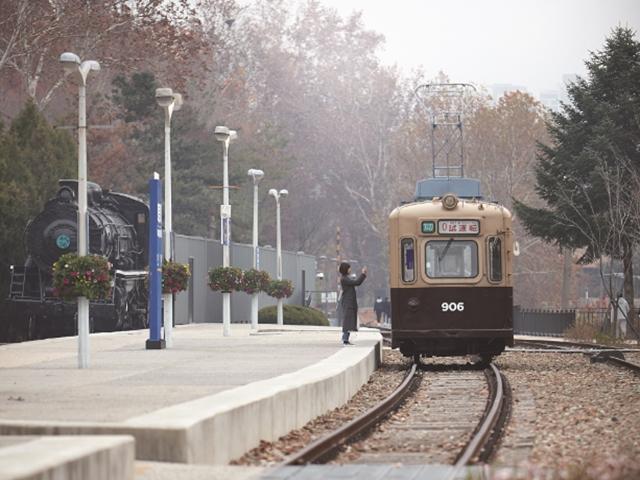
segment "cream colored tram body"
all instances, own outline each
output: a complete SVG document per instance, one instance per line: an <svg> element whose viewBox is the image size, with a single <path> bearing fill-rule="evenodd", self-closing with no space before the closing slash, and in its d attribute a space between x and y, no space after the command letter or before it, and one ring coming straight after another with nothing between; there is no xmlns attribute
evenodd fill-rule
<svg viewBox="0 0 640 480"><path fill-rule="evenodd" d="M392 348L398 348L406 356L418 355L431 356L478 355L486 360L501 353L506 346L513 346L513 319L512 262L514 242L511 213L504 206L481 200L478 181L464 178L422 180L418 184L415 202L398 207L389 215L389 241L390 281L392 308Z"/></svg>

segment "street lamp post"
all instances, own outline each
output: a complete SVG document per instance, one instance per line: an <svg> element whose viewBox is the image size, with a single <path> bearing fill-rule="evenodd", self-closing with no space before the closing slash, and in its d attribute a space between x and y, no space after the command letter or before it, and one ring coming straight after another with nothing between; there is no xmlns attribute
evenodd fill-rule
<svg viewBox="0 0 640 480"><path fill-rule="evenodd" d="M229 143L237 137L237 132L225 126L216 126L214 133L216 140L223 143L223 203L220 208L221 230L221 241L223 248L223 267L230 267L230 239L231 235L230 231L231 209L229 202L228 162ZM230 302L231 300L229 292L223 292L223 335L228 336L231 334L230 329Z"/></svg>
<svg viewBox="0 0 640 480"><path fill-rule="evenodd" d="M99 71L100 67L99 62L92 60L86 60L81 62L79 57L74 53L66 52L60 56L60 60L67 74L72 74L74 79L78 80L79 88L78 142L78 216L77 251L79 256L84 256L88 254L87 201L87 167L86 144L86 81L90 70ZM78 358L79 368L88 368L89 364L89 300L85 297L78 297Z"/></svg>
<svg viewBox="0 0 640 480"><path fill-rule="evenodd" d="M251 169L246 173L252 177L254 189L253 196L253 234L252 238L253 254L253 269L259 269L258 260L258 185L264 175L264 171L257 169ZM258 324L258 293L253 293L251 304L251 330L257 330Z"/></svg>
<svg viewBox="0 0 640 480"><path fill-rule="evenodd" d="M172 113L180 109L182 105L182 98L181 94L173 92L171 88L157 88L155 94L156 100L159 106L163 108L165 115L165 145L164 168L165 173L164 198L164 259L168 261L172 260L172 192L171 159L170 136L170 129ZM164 336L166 346L171 348L172 344L173 310L173 294L167 292L163 297Z"/></svg>
<svg viewBox="0 0 640 480"><path fill-rule="evenodd" d="M280 208L280 198L284 198L288 195L288 191L284 189L278 191L275 189L270 189L269 194L275 198L276 204L276 224L277 238L276 242L277 258L277 264L276 268L277 272L277 280L282 280L282 256L281 233ZM279 298L277 302L277 325L283 325L283 299Z"/></svg>

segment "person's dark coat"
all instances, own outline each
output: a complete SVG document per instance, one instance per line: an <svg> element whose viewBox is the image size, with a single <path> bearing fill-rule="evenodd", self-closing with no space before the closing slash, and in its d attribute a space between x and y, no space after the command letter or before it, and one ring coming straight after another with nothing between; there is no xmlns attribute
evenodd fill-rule
<svg viewBox="0 0 640 480"><path fill-rule="evenodd" d="M355 287L361 285L366 278L366 274L362 273L356 278L351 277L348 275L343 275L341 278L342 294L341 300L342 308L342 326L343 331L357 331L357 313L358 307Z"/></svg>

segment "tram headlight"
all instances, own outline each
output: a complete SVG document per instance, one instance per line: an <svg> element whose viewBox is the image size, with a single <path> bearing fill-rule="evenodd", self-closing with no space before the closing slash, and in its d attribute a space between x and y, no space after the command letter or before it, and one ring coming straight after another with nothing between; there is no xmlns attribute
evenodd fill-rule
<svg viewBox="0 0 640 480"><path fill-rule="evenodd" d="M415 311L419 307L420 303L420 302L419 298L416 297L412 297L408 299L407 303L410 310Z"/></svg>
<svg viewBox="0 0 640 480"><path fill-rule="evenodd" d="M445 195L442 199L442 203L444 208L448 210L452 210L455 209L458 203L458 199L456 195L451 193Z"/></svg>

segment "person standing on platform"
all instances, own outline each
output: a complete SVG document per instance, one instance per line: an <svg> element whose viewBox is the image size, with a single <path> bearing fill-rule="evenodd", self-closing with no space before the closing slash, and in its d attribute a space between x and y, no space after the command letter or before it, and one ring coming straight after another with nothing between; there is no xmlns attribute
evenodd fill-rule
<svg viewBox="0 0 640 480"><path fill-rule="evenodd" d="M383 312L383 304L382 297L378 296L375 301L374 306L374 311L376 316L376 320L378 324L380 324L380 320Z"/></svg>
<svg viewBox="0 0 640 480"><path fill-rule="evenodd" d="M363 268L360 275L356 278L355 275L351 275L351 268L350 263L342 262L339 267L339 271L341 278L342 295L340 301L342 311L341 316L343 333L342 338L343 344L347 345L351 345L349 338L351 331L357 331L357 310L358 312L357 296L355 287L361 285L366 278L367 268Z"/></svg>
<svg viewBox="0 0 640 480"><path fill-rule="evenodd" d="M615 336L624 339L626 338L627 328L627 319L629 312L630 308L628 303L621 292L617 296L617 311L612 312L612 319L614 319L615 331ZM611 306L615 309L615 305Z"/></svg>

